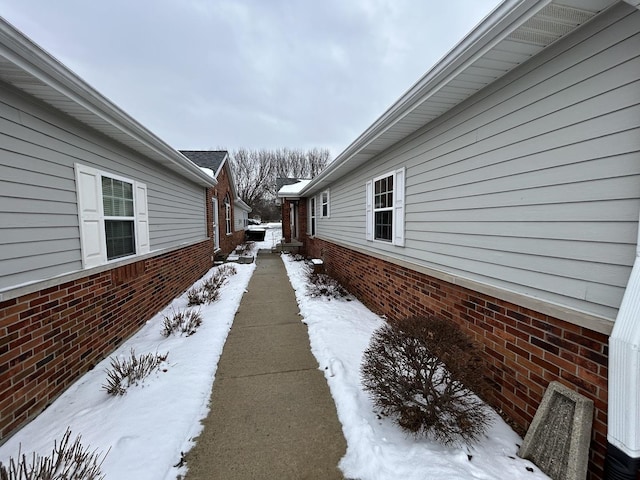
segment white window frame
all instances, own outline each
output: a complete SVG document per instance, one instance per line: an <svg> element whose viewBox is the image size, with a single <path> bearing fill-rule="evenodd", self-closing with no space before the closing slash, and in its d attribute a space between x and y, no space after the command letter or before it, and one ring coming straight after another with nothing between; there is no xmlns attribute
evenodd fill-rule
<svg viewBox="0 0 640 480"><path fill-rule="evenodd" d="M225 214L225 219L226 235L232 235L233 233L232 227L231 210L231 200L229 194L227 193L224 198Z"/></svg>
<svg viewBox="0 0 640 480"><path fill-rule="evenodd" d="M146 184L115 174L84 165L75 163L76 191L78 207L82 263L84 269L115 262L128 258L144 254L150 252L147 192ZM134 217L105 217L102 193L102 177L110 178L131 184L133 188ZM105 221L110 219L123 220L133 220L135 241L135 252L130 255L119 257L109 260L107 256Z"/></svg>
<svg viewBox="0 0 640 480"><path fill-rule="evenodd" d="M214 252L220 251L220 246L219 223L219 210L218 199L214 196L212 199L212 209L213 213L212 217L213 236L214 248Z"/></svg>
<svg viewBox="0 0 640 480"><path fill-rule="evenodd" d="M330 193L329 189L328 189L320 193L320 212L322 218L330 218Z"/></svg>
<svg viewBox="0 0 640 480"><path fill-rule="evenodd" d="M314 196L308 199L307 209L308 211L308 217L307 234L311 236L315 236L317 232L317 226L316 219L317 215L316 208L316 197Z"/></svg>
<svg viewBox="0 0 640 480"><path fill-rule="evenodd" d="M405 166L398 169L378 176L366 182L365 194L366 200L366 208L365 235L367 241L377 242L399 246L405 246L405 217L404 213L405 197ZM393 195L392 206L384 209L376 209L374 203L374 193L373 189L375 182L387 177L393 177ZM392 211L392 236L391 240L379 239L375 239L375 212L384 210Z"/></svg>

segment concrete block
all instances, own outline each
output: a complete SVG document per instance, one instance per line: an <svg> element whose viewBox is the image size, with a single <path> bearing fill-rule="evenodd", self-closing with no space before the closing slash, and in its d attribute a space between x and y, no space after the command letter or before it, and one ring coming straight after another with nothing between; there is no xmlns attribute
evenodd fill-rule
<svg viewBox="0 0 640 480"><path fill-rule="evenodd" d="M248 264L253 263L254 259L255 258L251 255L240 255L239 258L238 263L243 264Z"/></svg>
<svg viewBox="0 0 640 480"><path fill-rule="evenodd" d="M585 480L587 472L589 447L593 417L593 402L582 395L570 389L556 381L550 383L517 455L535 463L542 471L555 480Z"/></svg>

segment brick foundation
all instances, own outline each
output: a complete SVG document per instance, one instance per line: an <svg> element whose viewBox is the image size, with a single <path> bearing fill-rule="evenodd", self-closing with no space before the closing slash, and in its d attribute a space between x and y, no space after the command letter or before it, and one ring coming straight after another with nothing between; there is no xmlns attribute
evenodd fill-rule
<svg viewBox="0 0 640 480"><path fill-rule="evenodd" d="M210 239L192 246L92 275L9 300L0 303L0 443L44 409L80 376L92 368L166 305L211 268L212 243Z"/></svg>
<svg viewBox="0 0 640 480"><path fill-rule="evenodd" d="M526 431L550 381L557 380L594 401L595 409L589 464L589 480L602 479L606 450L608 337L604 335L522 307L426 275L319 239L307 238L305 242L306 254L324 260L326 270L373 311L393 319L401 319L411 316L431 314L450 319L458 324L483 346L489 368L488 376L493 387L492 398L486 399L517 426L522 434Z"/></svg>

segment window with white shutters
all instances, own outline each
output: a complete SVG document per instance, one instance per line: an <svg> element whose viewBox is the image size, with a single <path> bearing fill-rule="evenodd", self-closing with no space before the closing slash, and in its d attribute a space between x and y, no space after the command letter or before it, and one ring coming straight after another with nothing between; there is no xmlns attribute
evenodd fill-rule
<svg viewBox="0 0 640 480"><path fill-rule="evenodd" d="M121 177L87 166L76 164L75 168L83 267L88 268L106 263L112 260L149 252L149 246L147 198L147 189L145 184Z"/></svg>

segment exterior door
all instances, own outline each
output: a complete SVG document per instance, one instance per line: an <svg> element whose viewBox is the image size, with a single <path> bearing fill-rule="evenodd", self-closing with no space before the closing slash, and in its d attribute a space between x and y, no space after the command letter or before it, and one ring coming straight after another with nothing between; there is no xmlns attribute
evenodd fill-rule
<svg viewBox="0 0 640 480"><path fill-rule="evenodd" d="M298 205L297 201L293 201L295 202L291 202L290 213L290 228L292 240L297 240L299 235L298 228Z"/></svg>
<svg viewBox="0 0 640 480"><path fill-rule="evenodd" d="M218 251L220 247L219 238L219 219L218 217L219 213L218 206L218 201L217 197L212 199L213 205L213 231L214 247L214 251Z"/></svg>

